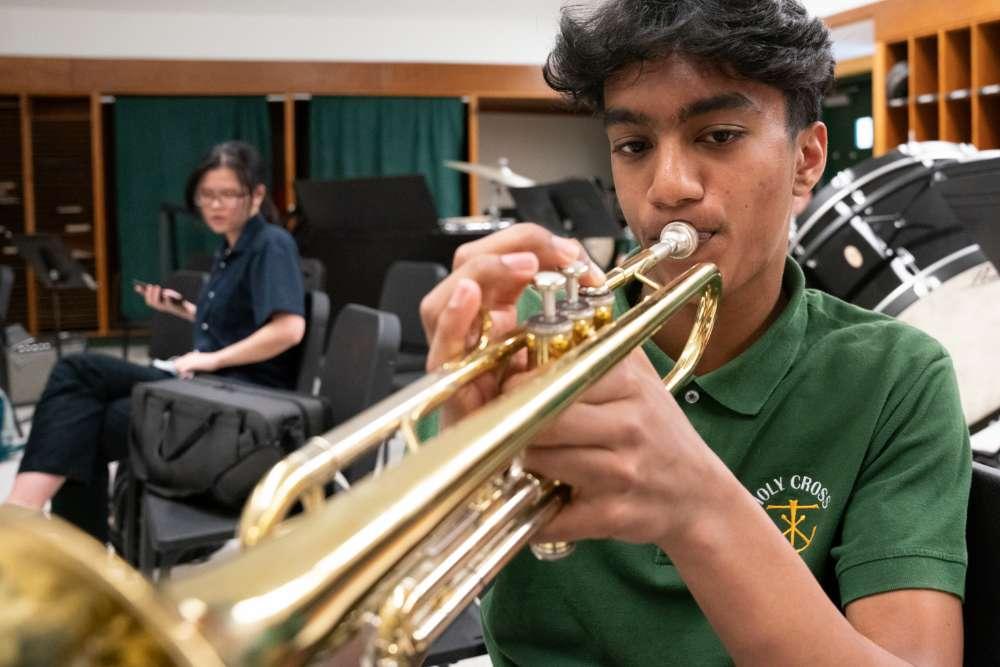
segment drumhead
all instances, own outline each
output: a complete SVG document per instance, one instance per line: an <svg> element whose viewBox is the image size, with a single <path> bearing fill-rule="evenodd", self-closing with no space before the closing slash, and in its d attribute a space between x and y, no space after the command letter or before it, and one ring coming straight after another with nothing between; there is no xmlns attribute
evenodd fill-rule
<svg viewBox="0 0 1000 667"><path fill-rule="evenodd" d="M982 159L974 147L944 142L911 143L841 173L816 196L798 219L799 225L790 241L790 252L802 265L808 284L860 306L894 316L930 334L942 343L953 359L967 423L977 426L1000 409L1000 355L993 350L1000 319L1000 281L993 265L971 237L936 183L945 181L952 164Z"/></svg>
<svg viewBox="0 0 1000 667"><path fill-rule="evenodd" d="M1000 279L992 263L986 261L957 275L929 294L915 301L896 317L922 330L937 339L947 350L952 358L960 390L962 406L968 424L973 425L982 422L995 413L1000 404L1000 354L997 350L997 333L1000 329Z"/></svg>
<svg viewBox="0 0 1000 667"><path fill-rule="evenodd" d="M929 141L902 145L883 155L866 160L851 168L841 171L825 186L818 191L797 220L798 228L790 243L792 254L802 261L806 258L806 246L811 245L816 234L838 219L838 204L843 204L864 211L864 204L870 204L873 193L884 190L886 185L916 174L926 174L937 162L960 160L977 153L976 149L968 145L939 141Z"/></svg>

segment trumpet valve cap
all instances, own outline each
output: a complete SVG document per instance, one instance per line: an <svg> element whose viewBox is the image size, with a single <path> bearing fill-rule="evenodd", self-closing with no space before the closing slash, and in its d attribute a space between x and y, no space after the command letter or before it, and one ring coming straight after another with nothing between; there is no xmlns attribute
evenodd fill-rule
<svg viewBox="0 0 1000 667"><path fill-rule="evenodd" d="M534 280L534 285L542 297L543 314L546 319L553 320L557 317L557 292L566 285L566 278L561 273L550 271L543 271L535 275Z"/></svg>
<svg viewBox="0 0 1000 667"><path fill-rule="evenodd" d="M575 261L561 271L566 278L567 302L574 304L579 301L580 279L589 271L589 267L584 261Z"/></svg>

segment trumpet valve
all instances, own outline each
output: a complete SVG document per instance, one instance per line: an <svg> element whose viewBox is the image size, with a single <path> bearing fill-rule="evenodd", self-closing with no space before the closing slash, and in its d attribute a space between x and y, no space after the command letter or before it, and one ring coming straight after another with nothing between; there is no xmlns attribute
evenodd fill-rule
<svg viewBox="0 0 1000 667"><path fill-rule="evenodd" d="M560 272L539 272L534 279L534 285L542 299L542 313L531 318L525 323L526 333L526 346L529 352L529 362L532 367L542 366L559 357L571 347L573 340L573 322L558 311L557 304L558 291L566 285L566 279Z"/></svg>
<svg viewBox="0 0 1000 667"><path fill-rule="evenodd" d="M600 287L586 288L581 288L581 296L594 311L593 324L594 329L598 331L609 324L613 321L614 294L605 286Z"/></svg>
<svg viewBox="0 0 1000 667"><path fill-rule="evenodd" d="M529 544L530 549L535 558L541 561L546 561L550 562L560 560L572 554L575 549L575 543L568 541L554 541L552 542L533 542ZM571 494L570 487L557 481L550 481L546 484L554 484L557 496L563 504L568 502Z"/></svg>
<svg viewBox="0 0 1000 667"><path fill-rule="evenodd" d="M571 264L562 271L566 279L566 298L558 303L558 311L573 322L573 342L578 343L590 337L595 332L594 319L594 309L580 295L580 278L589 271L588 265L580 260Z"/></svg>

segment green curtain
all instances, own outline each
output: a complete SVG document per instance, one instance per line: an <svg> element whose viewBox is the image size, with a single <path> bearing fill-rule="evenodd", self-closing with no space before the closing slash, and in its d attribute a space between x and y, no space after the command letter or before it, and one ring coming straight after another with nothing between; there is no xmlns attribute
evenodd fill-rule
<svg viewBox="0 0 1000 667"><path fill-rule="evenodd" d="M150 316L149 308L132 292L132 278L148 281L160 281L158 220L161 202L182 204L187 177L211 146L226 140L239 139L255 145L269 166L271 155L271 131L266 97L117 97L114 107L114 130L117 186L117 218L121 279L122 314L125 319L144 319ZM178 227L178 248L181 261L195 254L213 251L220 240L199 221L184 216Z"/></svg>
<svg viewBox="0 0 1000 667"><path fill-rule="evenodd" d="M465 110L460 98L425 98L313 97L310 106L310 179L339 179L420 173L424 175L441 217L462 215L462 187L461 174L442 165L444 160L463 160L466 137Z"/></svg>

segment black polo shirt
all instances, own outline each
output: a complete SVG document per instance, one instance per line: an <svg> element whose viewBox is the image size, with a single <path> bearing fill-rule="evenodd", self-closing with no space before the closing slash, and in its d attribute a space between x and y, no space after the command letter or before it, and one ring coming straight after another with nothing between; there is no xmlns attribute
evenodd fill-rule
<svg viewBox="0 0 1000 667"><path fill-rule="evenodd" d="M211 276L198 299L194 335L194 346L197 351L213 352L245 339L279 313L304 314L304 294L299 257L295 242L286 230L266 222L260 215L249 219L235 245L231 249L225 239L214 255ZM292 348L272 359L258 363L222 369L216 374L269 386L291 388L295 383L297 350Z"/></svg>

